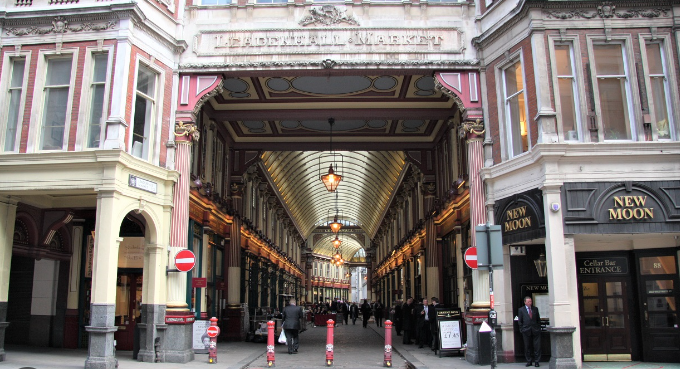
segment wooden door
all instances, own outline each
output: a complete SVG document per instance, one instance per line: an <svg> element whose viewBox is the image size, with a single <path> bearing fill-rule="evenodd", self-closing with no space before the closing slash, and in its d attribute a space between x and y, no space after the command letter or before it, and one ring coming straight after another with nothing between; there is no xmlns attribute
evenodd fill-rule
<svg viewBox="0 0 680 369"><path fill-rule="evenodd" d="M658 256L642 256L638 258L638 262L640 270L639 284L640 298L640 307L642 326L643 360L657 362L680 362L680 332L678 318L677 304L680 293L676 256L671 254Z"/></svg>
<svg viewBox="0 0 680 369"><path fill-rule="evenodd" d="M631 360L631 342L630 332L628 291L629 285L627 278L615 277L589 277L581 279L579 283L581 326L581 340L584 357L584 361L610 361Z"/></svg>
<svg viewBox="0 0 680 369"><path fill-rule="evenodd" d="M117 350L133 350L134 346L134 332L137 321L141 314L140 310L142 299L142 274L132 273L122 273L118 275L116 291L115 325L119 328L114 334Z"/></svg>

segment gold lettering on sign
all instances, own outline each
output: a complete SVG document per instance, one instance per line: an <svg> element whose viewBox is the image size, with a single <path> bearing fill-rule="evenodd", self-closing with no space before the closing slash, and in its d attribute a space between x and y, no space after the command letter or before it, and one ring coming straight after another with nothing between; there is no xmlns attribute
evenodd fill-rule
<svg viewBox="0 0 680 369"><path fill-rule="evenodd" d="M645 207L647 196L619 196L617 197L613 197L614 207L609 209L609 220L629 220L633 219L637 220L644 219L654 219L653 208L649 208Z"/></svg>
<svg viewBox="0 0 680 369"><path fill-rule="evenodd" d="M504 231L507 232L522 229L527 227L531 227L531 217L526 216L526 206L522 206L517 208L506 211L506 218L508 219L504 224Z"/></svg>

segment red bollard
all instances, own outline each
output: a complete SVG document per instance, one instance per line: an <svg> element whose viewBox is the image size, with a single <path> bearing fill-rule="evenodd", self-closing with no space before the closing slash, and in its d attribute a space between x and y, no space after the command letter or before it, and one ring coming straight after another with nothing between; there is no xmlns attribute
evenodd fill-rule
<svg viewBox="0 0 680 369"><path fill-rule="evenodd" d="M211 323L207 330L207 333L210 339L209 348L209 363L213 364L217 363L217 347L216 349L217 337L221 331L217 325L218 318L212 317L210 320Z"/></svg>
<svg viewBox="0 0 680 369"><path fill-rule="evenodd" d="M267 363L268 367L275 367L275 328L274 330L275 325L275 321L268 321L267 324L268 329L267 344Z"/></svg>
<svg viewBox="0 0 680 369"><path fill-rule="evenodd" d="M392 356L392 325L393 323L389 320L385 320L385 338L384 361L384 367L392 367L392 362L391 358Z"/></svg>
<svg viewBox="0 0 680 369"><path fill-rule="evenodd" d="M333 339L335 322L330 319L327 322L327 333L326 356L326 365L330 367L333 365L333 356L334 354Z"/></svg>

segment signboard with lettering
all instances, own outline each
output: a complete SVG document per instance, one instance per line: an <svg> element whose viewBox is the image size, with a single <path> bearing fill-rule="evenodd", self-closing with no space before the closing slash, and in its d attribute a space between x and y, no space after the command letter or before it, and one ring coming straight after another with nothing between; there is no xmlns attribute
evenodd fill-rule
<svg viewBox="0 0 680 369"><path fill-rule="evenodd" d="M501 227L503 245L532 240L545 237L545 224L542 193L537 188L496 202L494 206L495 219L495 223Z"/></svg>
<svg viewBox="0 0 680 369"><path fill-rule="evenodd" d="M119 246L118 259L118 268L144 268L144 257L145 239L142 237L125 237Z"/></svg>
<svg viewBox="0 0 680 369"><path fill-rule="evenodd" d="M577 259L577 270L579 275L626 275L629 273L628 266L628 259L625 257L594 257L590 258L581 258Z"/></svg>
<svg viewBox="0 0 680 369"><path fill-rule="evenodd" d="M680 198L680 181L630 181L626 182L609 182L565 183L562 190L564 225L564 232L571 234L624 234L647 233L667 233L680 231L680 222L675 221L680 217L680 209L677 205Z"/></svg>
<svg viewBox="0 0 680 369"><path fill-rule="evenodd" d="M460 349L462 346L461 331L460 326L461 320L438 320L439 327L440 345L439 349L441 350Z"/></svg>
<svg viewBox="0 0 680 369"><path fill-rule="evenodd" d="M317 54L337 53L348 54L383 53L437 53L462 54L465 49L464 31L455 27L439 27L426 29L392 28L330 28L235 30L211 30L201 31L194 36L193 51L197 56L208 56L223 55L227 56L250 55Z"/></svg>
<svg viewBox="0 0 680 369"><path fill-rule="evenodd" d="M157 183L140 177L135 176L131 174L129 176L129 186L155 194L157 193Z"/></svg>

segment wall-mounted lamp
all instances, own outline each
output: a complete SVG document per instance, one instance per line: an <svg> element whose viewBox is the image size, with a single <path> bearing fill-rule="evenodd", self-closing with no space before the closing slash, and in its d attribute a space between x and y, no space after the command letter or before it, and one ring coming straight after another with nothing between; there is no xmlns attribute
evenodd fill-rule
<svg viewBox="0 0 680 369"><path fill-rule="evenodd" d="M547 276L547 264L545 256L542 252L538 259L534 260L534 263L539 276L543 278Z"/></svg>

